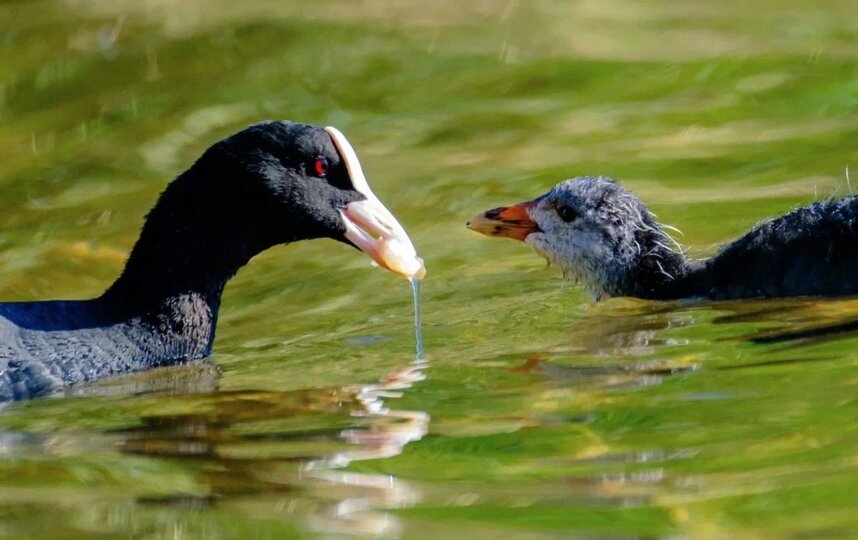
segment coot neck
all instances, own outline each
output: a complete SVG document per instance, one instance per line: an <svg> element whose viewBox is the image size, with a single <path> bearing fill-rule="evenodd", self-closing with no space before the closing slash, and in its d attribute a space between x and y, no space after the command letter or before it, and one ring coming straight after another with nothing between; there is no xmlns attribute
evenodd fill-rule
<svg viewBox="0 0 858 540"><path fill-rule="evenodd" d="M672 299L681 298L690 294L690 287L698 270L696 265L687 261L677 245L670 245L671 240L659 229L646 231L637 238L641 247L639 256L627 277L626 284L627 289L621 295L653 299Z"/></svg>
<svg viewBox="0 0 858 540"><path fill-rule="evenodd" d="M212 166L201 160L170 184L161 195L157 203L147 216L145 224L122 273L100 299L118 313L129 316L153 314L159 311L175 311L177 305L193 305L192 311L207 310L212 321L216 319L222 293L227 281L256 254L275 244L274 238L267 238L265 231L249 230L252 220L244 219L247 210L236 205L242 198L231 192L228 185L218 184L214 177L222 176L227 172L213 170ZM200 317L200 313L187 313L190 318Z"/></svg>

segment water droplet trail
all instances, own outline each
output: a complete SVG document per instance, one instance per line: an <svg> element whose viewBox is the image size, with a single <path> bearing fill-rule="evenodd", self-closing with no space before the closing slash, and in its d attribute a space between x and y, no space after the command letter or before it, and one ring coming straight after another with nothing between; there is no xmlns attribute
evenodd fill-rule
<svg viewBox="0 0 858 540"><path fill-rule="evenodd" d="M422 280L415 277L409 279L412 287L414 310L415 340L416 338L416 360L421 362L424 358L424 353L422 331L422 324L420 312L420 295Z"/></svg>

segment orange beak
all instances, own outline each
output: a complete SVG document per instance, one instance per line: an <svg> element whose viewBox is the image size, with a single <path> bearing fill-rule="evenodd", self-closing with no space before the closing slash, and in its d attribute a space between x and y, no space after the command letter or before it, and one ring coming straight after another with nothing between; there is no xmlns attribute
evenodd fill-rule
<svg viewBox="0 0 858 540"><path fill-rule="evenodd" d="M530 201L493 209L480 213L469 220L466 225L470 229L487 236L504 237L524 241L529 234L542 231L539 227L529 216L528 210L536 207L542 197Z"/></svg>

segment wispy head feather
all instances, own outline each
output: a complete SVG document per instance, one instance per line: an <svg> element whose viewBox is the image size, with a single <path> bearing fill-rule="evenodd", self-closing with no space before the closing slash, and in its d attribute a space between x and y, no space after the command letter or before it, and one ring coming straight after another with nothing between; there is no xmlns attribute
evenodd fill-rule
<svg viewBox="0 0 858 540"><path fill-rule="evenodd" d="M684 272L683 248L665 229L678 230L658 223L654 216L635 195L610 178L604 177L578 177L560 183L540 199L539 204L529 211L531 217L538 225L542 232L530 234L526 240L541 254L558 266L567 278L582 284L595 299L620 295L641 295L637 289L641 287L654 288L674 280Z"/></svg>

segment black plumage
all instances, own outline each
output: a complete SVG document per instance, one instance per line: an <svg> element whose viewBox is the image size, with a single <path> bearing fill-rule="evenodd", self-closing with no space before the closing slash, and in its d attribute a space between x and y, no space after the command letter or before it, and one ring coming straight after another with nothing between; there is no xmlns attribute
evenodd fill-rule
<svg viewBox="0 0 858 540"><path fill-rule="evenodd" d="M687 287L690 295L716 299L755 297L780 297L809 295L832 296L858 294L858 197L850 196L837 200L822 201L795 209L783 216L760 223L745 235L723 247L718 254L698 264L690 264L679 288Z"/></svg>
<svg viewBox="0 0 858 540"><path fill-rule="evenodd" d="M167 186L149 215L120 277L99 297L91 300L6 303L0 304L0 402L47 394L66 385L144 369L202 358L211 353L223 286L254 255L274 245L324 236L346 242L341 208L366 197L353 187L345 163L328 133L321 128L277 120L254 125L213 145L185 172Z"/></svg>

